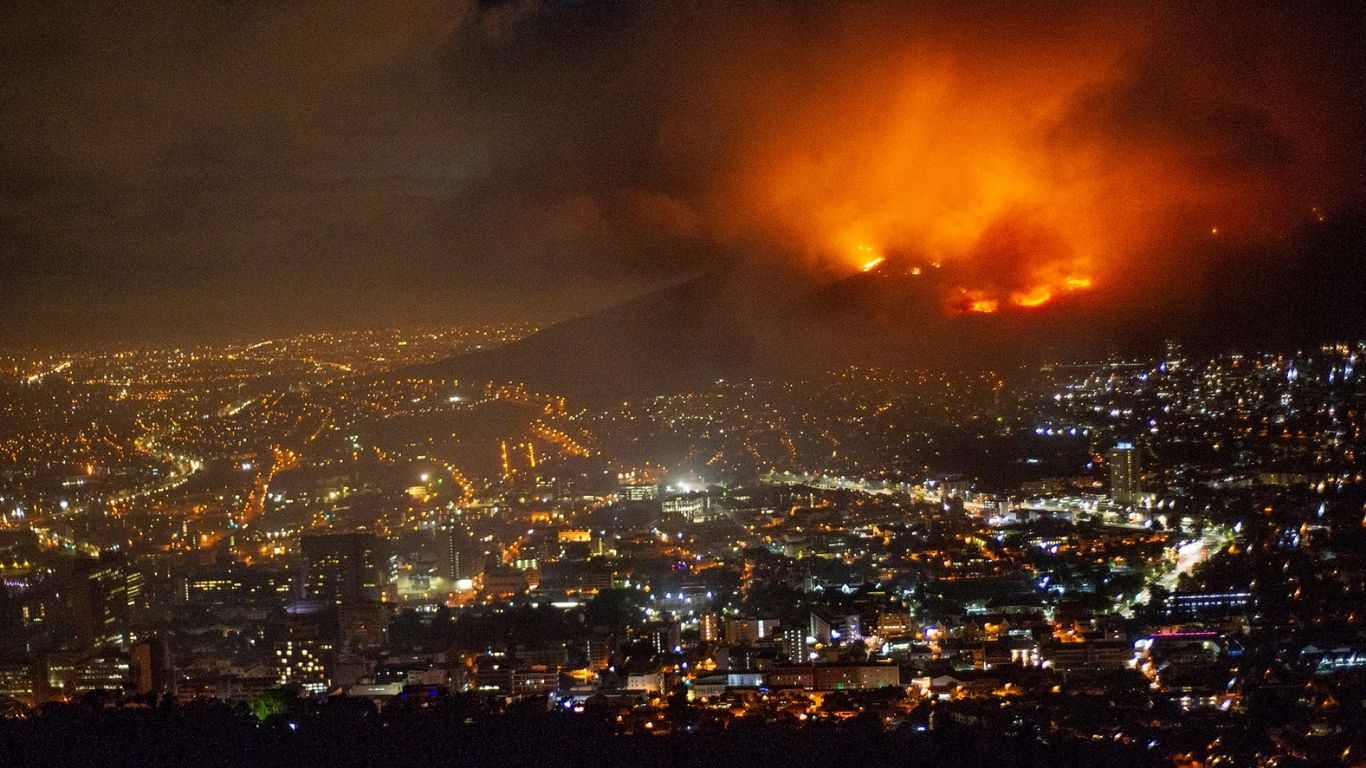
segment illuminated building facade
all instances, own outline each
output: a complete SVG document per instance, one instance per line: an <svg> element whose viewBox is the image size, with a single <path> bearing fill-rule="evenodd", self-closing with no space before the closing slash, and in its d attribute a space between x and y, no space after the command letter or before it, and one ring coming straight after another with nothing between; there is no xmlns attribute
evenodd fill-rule
<svg viewBox="0 0 1366 768"><path fill-rule="evenodd" d="M304 595L306 599L323 601L335 604L374 602L379 600L382 587L379 542L374 536L366 533L307 535L301 539L304 571Z"/></svg>
<svg viewBox="0 0 1366 768"><path fill-rule="evenodd" d="M1110 472L1110 498L1115 504L1130 506L1138 504L1141 499L1141 467L1137 448L1130 442L1119 442L1107 453Z"/></svg>

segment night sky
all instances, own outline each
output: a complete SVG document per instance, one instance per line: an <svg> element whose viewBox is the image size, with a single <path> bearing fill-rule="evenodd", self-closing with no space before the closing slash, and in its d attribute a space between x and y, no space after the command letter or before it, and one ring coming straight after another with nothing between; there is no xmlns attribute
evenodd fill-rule
<svg viewBox="0 0 1366 768"><path fill-rule="evenodd" d="M0 8L0 341L12 344L138 343L238 337L306 329L507 319L544 321L574 315L738 261L836 278L878 259L949 264L970 291L1006 307L1072 291L1098 302L1131 305L1178 293L1200 275L1210 253L1271 252L1317 221L1359 216L1363 209L1363 10L1355 3L1132 3L1073 8L1041 3L715 2L183 2L136 4L19 1Z"/></svg>

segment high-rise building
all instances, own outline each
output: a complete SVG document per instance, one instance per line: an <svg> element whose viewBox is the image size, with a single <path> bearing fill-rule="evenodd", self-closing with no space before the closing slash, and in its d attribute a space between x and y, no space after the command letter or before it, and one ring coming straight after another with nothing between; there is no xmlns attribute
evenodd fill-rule
<svg viewBox="0 0 1366 768"><path fill-rule="evenodd" d="M1138 450L1131 442L1119 442L1108 453L1110 472L1110 498L1116 504L1128 506L1136 505L1141 500L1141 471Z"/></svg>
<svg viewBox="0 0 1366 768"><path fill-rule="evenodd" d="M380 543L376 536L366 533L304 535L301 541L304 598L311 600L319 600L334 604L374 602L379 601L382 588Z"/></svg>
<svg viewBox="0 0 1366 768"><path fill-rule="evenodd" d="M716 613L706 612L699 617L699 636L701 641L706 642L717 642L721 637L721 623L720 618Z"/></svg>
<svg viewBox="0 0 1366 768"><path fill-rule="evenodd" d="M130 650L130 663L133 688L136 693L162 695L168 693L175 693L174 669L168 645L163 637L154 636L135 643Z"/></svg>
<svg viewBox="0 0 1366 768"><path fill-rule="evenodd" d="M387 638L388 616L385 605L378 603L345 604L337 609L338 644L337 648L339 657L345 659L363 658L366 654L383 647Z"/></svg>
<svg viewBox="0 0 1366 768"><path fill-rule="evenodd" d="M439 532L438 539L441 543L443 571L440 576L453 581L463 578L461 558L461 545L462 541L461 530L453 529Z"/></svg>
<svg viewBox="0 0 1366 768"><path fill-rule="evenodd" d="M792 663L806 663L809 650L806 627L793 626L784 628L781 634L783 652Z"/></svg>
<svg viewBox="0 0 1366 768"><path fill-rule="evenodd" d="M471 540L468 530L458 527L437 532L437 541L439 576L452 581L471 579L483 572L484 560Z"/></svg>
<svg viewBox="0 0 1366 768"><path fill-rule="evenodd" d="M133 627L145 606L146 597L142 573L119 558L92 562L88 570L80 568L69 592L77 644L84 649L111 647L125 648L136 639Z"/></svg>
<svg viewBox="0 0 1366 768"><path fill-rule="evenodd" d="M312 694L326 691L331 681L330 671L337 661L338 608L309 601L304 601L287 607L287 639L277 643L275 665L279 672L279 685L297 685Z"/></svg>

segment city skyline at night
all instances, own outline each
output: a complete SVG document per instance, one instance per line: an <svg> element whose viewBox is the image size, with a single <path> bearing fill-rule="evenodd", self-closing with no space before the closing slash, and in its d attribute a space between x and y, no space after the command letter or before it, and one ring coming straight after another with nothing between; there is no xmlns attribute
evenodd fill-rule
<svg viewBox="0 0 1366 768"><path fill-rule="evenodd" d="M1366 766L1366 174L1361 6L1326 2L915 2L582 0L200 1L158 4L17 0L0 9L0 766L690 766L1141 766L1149 768Z"/></svg>

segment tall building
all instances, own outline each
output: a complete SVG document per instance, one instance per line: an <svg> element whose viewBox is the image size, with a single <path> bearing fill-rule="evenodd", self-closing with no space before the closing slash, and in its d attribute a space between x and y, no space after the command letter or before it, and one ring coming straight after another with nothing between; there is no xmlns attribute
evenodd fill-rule
<svg viewBox="0 0 1366 768"><path fill-rule="evenodd" d="M484 560L472 542L468 531L463 526L437 532L439 577L455 581L474 578L483 572Z"/></svg>
<svg viewBox="0 0 1366 768"><path fill-rule="evenodd" d="M783 650L789 661L796 663L805 663L808 659L809 648L807 640L807 632L805 627L794 626L784 628L781 633L781 639Z"/></svg>
<svg viewBox="0 0 1366 768"><path fill-rule="evenodd" d="M175 679L170 650L164 637L154 636L135 643L130 650L130 663L133 688L136 693L162 695L168 693L175 693Z"/></svg>
<svg viewBox="0 0 1366 768"><path fill-rule="evenodd" d="M136 639L133 626L145 608L146 597L142 573L131 567L119 557L90 563L89 570L80 569L69 592L77 645L82 648L93 649L109 647L125 648Z"/></svg>
<svg viewBox="0 0 1366 768"><path fill-rule="evenodd" d="M305 598L336 604L352 604L378 601L383 587L380 542L377 537L367 533L304 535L301 540L301 549L303 560L303 586Z"/></svg>
<svg viewBox="0 0 1366 768"><path fill-rule="evenodd" d="M378 603L364 603L343 605L337 609L338 648L338 658L347 659L363 658L367 654L383 647L387 638L388 613L385 605Z"/></svg>
<svg viewBox="0 0 1366 768"><path fill-rule="evenodd" d="M462 532L458 529L452 529L438 532L438 540L441 545L442 577L452 581L463 578L461 556L461 545L463 541Z"/></svg>
<svg viewBox="0 0 1366 768"><path fill-rule="evenodd" d="M721 623L720 618L716 613L710 612L705 612L699 618L699 636L701 641L706 642L717 642L721 637Z"/></svg>
<svg viewBox="0 0 1366 768"><path fill-rule="evenodd" d="M287 638L277 643L275 665L279 673L278 685L297 685L310 693L320 693L327 690L331 681L330 671L337 661L338 609L331 606L323 606L311 601L304 601L287 607Z"/></svg>
<svg viewBox="0 0 1366 768"><path fill-rule="evenodd" d="M1141 470L1137 448L1130 442L1119 442L1107 453L1110 470L1110 498L1116 504L1128 506L1136 505L1141 500Z"/></svg>

